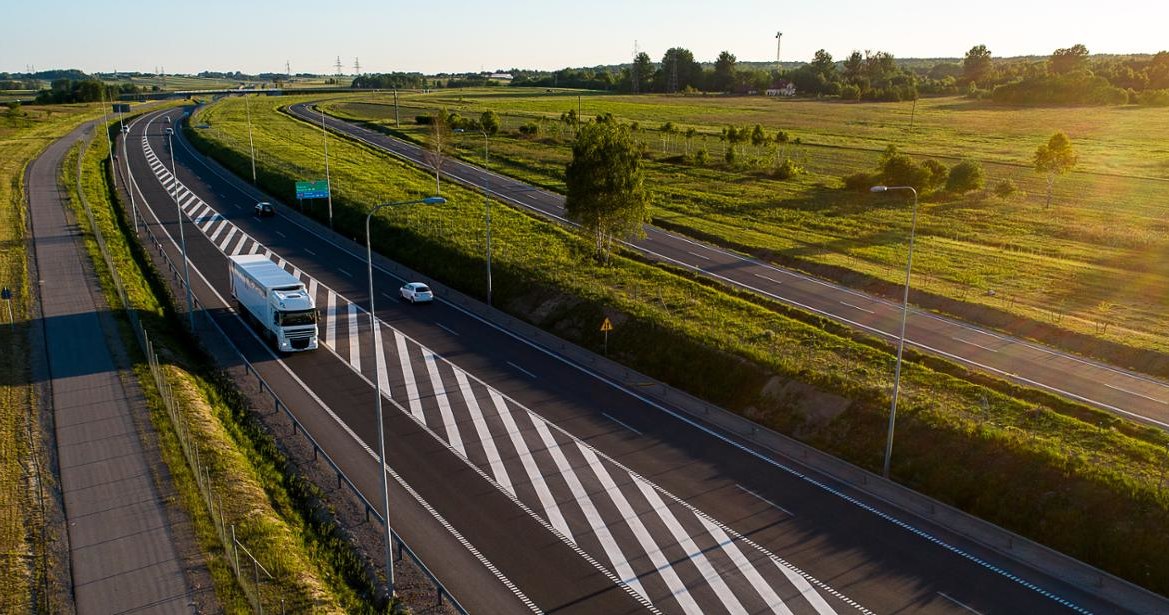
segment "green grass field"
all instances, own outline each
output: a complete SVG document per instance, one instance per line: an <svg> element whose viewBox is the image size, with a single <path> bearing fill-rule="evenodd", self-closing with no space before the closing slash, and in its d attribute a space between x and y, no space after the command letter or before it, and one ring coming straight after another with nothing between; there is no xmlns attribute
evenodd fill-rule
<svg viewBox="0 0 1169 615"><path fill-rule="evenodd" d="M1169 324L1164 298L1169 295L1169 204L1169 148L1161 135L1169 134L1169 114L1150 108L1013 109L958 98L926 99L916 103L850 103L711 96L616 96L585 93L578 98L583 117L612 112L620 121L640 123L640 137L651 153L646 182L657 194L653 215L658 224L876 292L890 292L903 277L909 206L902 196L847 193L839 188L841 175L874 169L881 151L890 143L918 157L934 157L951 166L960 157L973 157L983 163L990 185L1001 179L1013 179L1023 192L1004 201L985 193L923 201L915 257L915 289L925 293L922 304L1059 344L1063 332L1104 339L1118 346L1169 352ZM572 128L558 121L561 113L578 107L577 94L504 90L472 90L400 95L403 134L421 140L426 129L413 123L414 116L445 108L473 118L488 108L503 114L503 131L491 141L493 168L556 190L563 190L563 168L569 159ZM1028 166L1035 149L1056 130L1068 133L1080 155L1080 169L1056 182L1054 206L1044 209L1045 180ZM759 122L770 135L781 129L803 142L778 151L742 145L740 160L760 159L764 167L724 164L718 132L727 125L752 126ZM392 95L370 94L328 105L336 115L393 126ZM809 172L784 182L763 172L779 155L800 161ZM1078 344L1071 347L1141 369L1154 369L1120 353ZM459 154L472 161L482 159L482 136L465 134ZM707 149L712 162L701 168L672 161L687 150ZM666 120L699 133L692 140L676 134L666 142L658 129ZM521 137L515 128L533 120L542 128L536 139Z"/></svg>
<svg viewBox="0 0 1169 615"><path fill-rule="evenodd" d="M575 342L600 350L601 340L595 328L607 316L617 327L608 344L612 358L867 468L879 469L893 358L884 344L854 339L841 327L651 265L617 255L609 267L596 264L585 241L549 223L504 206L493 209L495 305ZM1169 522L1166 435L1089 409L967 374L960 369L914 355L904 373L893 476L914 488L1157 590L1169 590L1169 538L1157 529ZM375 246L380 252L474 295L483 296L483 196L447 183L442 187L448 205L395 208L375 220ZM433 177L381 152L333 136L329 144L336 227L342 232L359 235L367 207L386 200L421 196L433 190ZM277 111L301 98L254 98L251 103L259 184L288 203L293 203L293 181L323 176L320 130ZM243 100L226 99L200 109L190 121L192 141L238 173L251 175ZM849 411L819 423L809 411L827 395L844 397ZM310 207L309 214L322 217L321 207Z"/></svg>

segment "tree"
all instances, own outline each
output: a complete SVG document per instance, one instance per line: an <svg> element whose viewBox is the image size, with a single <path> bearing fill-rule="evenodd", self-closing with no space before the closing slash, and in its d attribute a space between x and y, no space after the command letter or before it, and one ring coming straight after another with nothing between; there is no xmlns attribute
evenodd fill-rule
<svg viewBox="0 0 1169 615"><path fill-rule="evenodd" d="M864 58L860 51L854 50L843 63L843 76L848 83L856 85L863 76L864 64Z"/></svg>
<svg viewBox="0 0 1169 615"><path fill-rule="evenodd" d="M962 66L964 79L969 82L986 86L991 75L992 69L991 52L986 46L981 44L971 48L966 54Z"/></svg>
<svg viewBox="0 0 1169 615"><path fill-rule="evenodd" d="M1040 146L1037 150L1033 161L1036 172L1047 174L1047 196L1045 208L1050 207L1052 199L1052 193L1056 177L1066 173L1075 167L1078 162L1078 157L1068 137L1062 132L1053 134L1046 144Z"/></svg>
<svg viewBox="0 0 1169 615"><path fill-rule="evenodd" d="M1051 55L1049 62L1050 71L1055 74L1062 75L1076 72L1085 68L1089 50L1082 44L1077 44L1070 48L1058 49Z"/></svg>
<svg viewBox="0 0 1169 615"><path fill-rule="evenodd" d="M648 54L644 52L640 52L636 56L632 65L630 74L632 91L636 93L648 90L648 85L651 81L654 73L654 66Z"/></svg>
<svg viewBox="0 0 1169 615"><path fill-rule="evenodd" d="M615 122L586 124L582 127L573 144L573 157L566 167L565 179L567 192L565 204L567 217L580 224L580 231L593 242L597 257L607 263L615 237L621 239L633 236L644 236L643 225L649 220L650 195L644 184L644 175L641 165L641 153L628 128Z"/></svg>
<svg viewBox="0 0 1169 615"><path fill-rule="evenodd" d="M713 79L712 85L714 89L721 91L730 91L735 84L736 56L727 51L722 51L719 55L715 63Z"/></svg>
<svg viewBox="0 0 1169 615"><path fill-rule="evenodd" d="M441 109L432 119L427 137L424 158L427 163L435 172L436 186L435 195L440 194L440 180L441 170L446 161L446 157L451 147L451 135L450 120L451 116L445 109Z"/></svg>
<svg viewBox="0 0 1169 615"><path fill-rule="evenodd" d="M498 131L500 127L500 122L496 113L492 110L487 110L482 113L479 120L479 127L486 135L495 135Z"/></svg>
<svg viewBox="0 0 1169 615"><path fill-rule="evenodd" d="M822 48L814 53L814 58L810 64L813 70L818 74L829 80L834 76L836 68L832 55Z"/></svg>
<svg viewBox="0 0 1169 615"><path fill-rule="evenodd" d="M951 193L960 194L980 189L985 185L983 169L977 161L969 160L963 160L950 169L949 175L946 184L946 190Z"/></svg>
<svg viewBox="0 0 1169 615"><path fill-rule="evenodd" d="M697 87L702 74L701 65L695 61L692 51L682 48L671 48L664 54L661 64L661 70L657 73L658 81L655 85L657 90L663 92L685 91L687 87Z"/></svg>

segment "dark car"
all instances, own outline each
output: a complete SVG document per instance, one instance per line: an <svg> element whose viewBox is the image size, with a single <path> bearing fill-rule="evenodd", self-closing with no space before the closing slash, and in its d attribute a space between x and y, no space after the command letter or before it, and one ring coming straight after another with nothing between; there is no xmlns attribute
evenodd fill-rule
<svg viewBox="0 0 1169 615"><path fill-rule="evenodd" d="M270 202L258 202L254 208L254 214L258 217L271 217L275 215L275 208Z"/></svg>

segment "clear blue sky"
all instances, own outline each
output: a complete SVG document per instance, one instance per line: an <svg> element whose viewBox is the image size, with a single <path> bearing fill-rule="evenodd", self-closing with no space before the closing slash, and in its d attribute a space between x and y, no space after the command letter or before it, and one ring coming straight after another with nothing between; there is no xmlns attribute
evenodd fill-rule
<svg viewBox="0 0 1169 615"><path fill-rule="evenodd" d="M763 1L751 0L598 0L578 2L524 0L408 2L353 0L329 7L329 2L214 0L182 3L129 0L59 0L55 2L10 2L3 10L5 27L0 40L0 71L23 72L29 64L37 69L76 68L86 71L152 71L160 65L170 74L206 71L283 72L287 60L294 72L331 73L338 55L348 75L359 57L363 72L420 71L429 73L505 69L513 67L548 69L628 62L635 42L657 62L670 46L686 46L700 61L712 61L722 49L729 50L741 60L764 61L776 58L775 31L783 31L782 59L807 61L821 47L840 59L854 49L886 50L897 57L960 57L974 44L986 44L996 56L1045 55L1057 48L1083 43L1094 53L1152 53L1168 47L1169 4L1163 0L1116 0L1112 2L1001 0L966 2L906 0Z"/></svg>

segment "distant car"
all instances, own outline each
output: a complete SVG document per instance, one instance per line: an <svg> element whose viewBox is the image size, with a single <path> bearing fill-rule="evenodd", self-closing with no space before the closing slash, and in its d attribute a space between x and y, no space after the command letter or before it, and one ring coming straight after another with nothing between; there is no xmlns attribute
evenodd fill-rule
<svg viewBox="0 0 1169 615"><path fill-rule="evenodd" d="M275 215L275 208L270 202L259 202L254 207L254 214L258 217L271 217Z"/></svg>
<svg viewBox="0 0 1169 615"><path fill-rule="evenodd" d="M434 294L425 283L411 282L401 287L400 292L401 298L412 303L432 302L434 298Z"/></svg>

